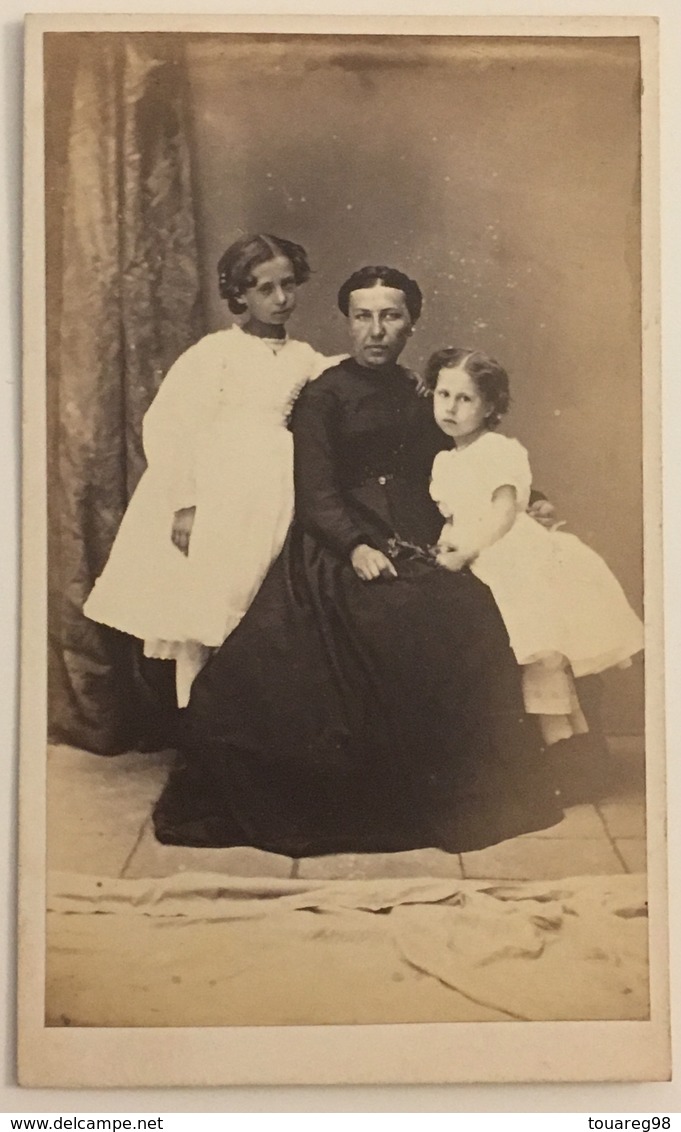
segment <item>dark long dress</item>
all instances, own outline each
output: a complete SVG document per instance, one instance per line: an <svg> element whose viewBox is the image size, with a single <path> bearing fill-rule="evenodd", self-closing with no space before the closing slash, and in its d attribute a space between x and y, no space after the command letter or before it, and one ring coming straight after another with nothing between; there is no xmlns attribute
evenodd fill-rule
<svg viewBox="0 0 681 1132"><path fill-rule="evenodd" d="M155 832L160 841L196 845L249 845L295 856L337 852L391 851L428 846L463 852L554 824L562 818L533 728L523 713L519 675L502 621L489 590L467 570L451 574L408 546L425 547L436 540L441 521L428 496L428 477L435 452L447 442L432 423L432 407L415 395L413 381L396 365L373 371L350 359L328 371L300 395L294 416L296 517L283 550L243 621L196 679L186 717L185 766L172 775L155 810ZM362 542L396 555L397 580L360 581L350 563L351 551Z"/></svg>

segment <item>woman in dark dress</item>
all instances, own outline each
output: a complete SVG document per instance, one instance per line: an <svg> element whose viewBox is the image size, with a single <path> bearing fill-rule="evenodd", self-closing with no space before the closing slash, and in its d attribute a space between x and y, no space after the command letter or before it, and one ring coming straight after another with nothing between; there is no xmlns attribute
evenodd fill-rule
<svg viewBox="0 0 681 1132"><path fill-rule="evenodd" d="M448 441L433 424L431 403L417 396L412 378L396 362L421 311L419 286L398 271L384 267L361 269L340 289L339 306L348 317L353 355L303 390L294 413L296 516L285 546L244 619L196 680L185 721L184 766L172 775L154 812L156 835L162 842L208 846L248 845L293 856L343 852L395 851L431 846L454 852L472 850L557 823L562 817L532 725L524 716L518 672L502 621L489 590L468 571L452 573L435 564L426 549L436 540L441 520L427 494L433 457Z"/></svg>

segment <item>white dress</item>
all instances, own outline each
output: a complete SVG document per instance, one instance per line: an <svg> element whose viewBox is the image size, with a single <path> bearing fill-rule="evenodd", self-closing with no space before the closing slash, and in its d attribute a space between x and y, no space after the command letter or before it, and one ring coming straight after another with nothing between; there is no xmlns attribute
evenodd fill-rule
<svg viewBox="0 0 681 1132"><path fill-rule="evenodd" d="M283 544L293 513L293 444L287 423L294 401L304 385L339 360L325 358L306 343L289 339L269 342L235 327L206 336L184 353L170 369L143 421L143 443L148 466L126 510L106 566L83 607L87 617L143 639L147 655L179 659L194 646L219 647L241 620ZM196 507L187 556L170 541L175 511ZM188 700L188 686L178 698ZM205 661L206 648L197 653Z"/></svg>
<svg viewBox="0 0 681 1132"><path fill-rule="evenodd" d="M573 535L545 528L527 515L532 476L527 452L517 440L489 431L465 448L438 453L433 466L431 492L446 520L440 541L452 546L476 543L476 534L489 516L493 494L500 486L509 485L516 489L517 516L510 530L471 562L471 570L490 587L505 623L516 658L521 665L531 665L558 657L566 659L575 677L598 673L610 667L623 664L643 648L643 626L628 602L618 581L600 556Z"/></svg>

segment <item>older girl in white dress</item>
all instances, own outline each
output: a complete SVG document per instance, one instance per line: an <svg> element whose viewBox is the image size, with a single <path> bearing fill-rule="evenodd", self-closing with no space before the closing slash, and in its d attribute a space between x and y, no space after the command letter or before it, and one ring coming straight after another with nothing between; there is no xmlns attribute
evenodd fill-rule
<svg viewBox="0 0 681 1132"><path fill-rule="evenodd" d="M628 664L631 657L643 648L643 628L611 571L597 554L573 535L544 528L526 514L532 482L528 453L517 440L493 432L510 403L508 375L497 362L478 351L448 348L431 356L424 381L433 391L435 419L441 429L454 440L454 449L437 454L432 471L431 493L446 520L440 537L438 563L454 571L469 567L492 591L507 628L514 653L522 668L526 710L540 716L545 740L551 743L587 728L570 679Z"/></svg>
<svg viewBox="0 0 681 1132"><path fill-rule="evenodd" d="M83 608L89 618L145 640L145 655L175 660L178 704L186 707L193 680L210 654L237 627L283 544L293 513L292 437L286 425L294 402L304 385L340 359L325 358L306 343L286 338L285 326L295 307L297 288L309 278L310 270L303 247L269 234L243 237L228 249L218 264L220 292L234 314L246 316L242 324L205 336L172 365L143 421L143 443L148 466L127 508L106 566Z"/></svg>

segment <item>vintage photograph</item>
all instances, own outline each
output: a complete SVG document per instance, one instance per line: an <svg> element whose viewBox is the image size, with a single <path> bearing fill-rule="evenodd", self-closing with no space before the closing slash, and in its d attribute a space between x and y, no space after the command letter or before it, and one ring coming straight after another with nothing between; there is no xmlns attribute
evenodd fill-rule
<svg viewBox="0 0 681 1132"><path fill-rule="evenodd" d="M22 785L41 777L45 819L42 1024L46 1042L80 1042L75 1032L197 1030L343 1034L366 1044L390 1026L403 1038L435 1023L464 1044L468 1030L511 1045L553 1023L640 1023L641 1060L620 1062L627 1078L665 1077L664 873L661 860L664 766L656 509L659 505L657 351L645 343L657 296L646 284L645 233L652 230L644 108L645 20L555 34L458 32L454 20L328 30L323 20L269 30L265 18L221 28L109 26L34 23L31 92L42 112L26 126L44 170L26 217L43 275L44 337L28 348L38 398L25 409L32 438L28 524L45 553L45 638L24 646L24 713L28 713L26 664L46 669L43 749L24 743ZM607 1041L625 1042L617 1026L587 1033L596 1075L613 1076ZM572 1078L578 1071L548 1054L513 1079ZM60 1083L80 1082L72 1061Z"/></svg>

